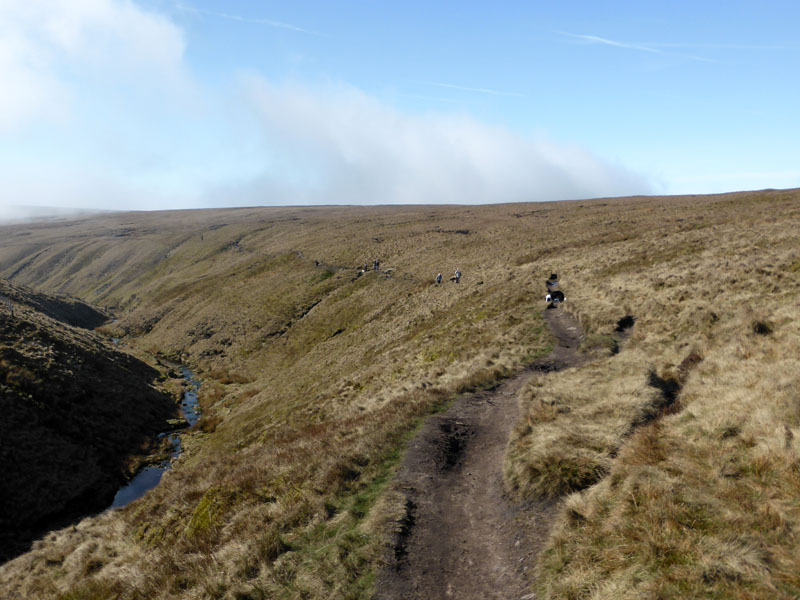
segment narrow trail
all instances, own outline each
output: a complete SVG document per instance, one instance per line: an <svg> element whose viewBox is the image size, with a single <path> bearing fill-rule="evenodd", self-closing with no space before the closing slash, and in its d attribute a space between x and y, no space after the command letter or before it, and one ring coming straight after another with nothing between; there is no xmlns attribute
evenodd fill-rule
<svg viewBox="0 0 800 600"><path fill-rule="evenodd" d="M514 503L505 495L502 479L502 465L511 430L518 418L517 392L536 373L549 372L580 365L587 360L576 352L583 335L579 323L562 309L544 310L544 317L558 344L547 357L537 360L521 373L505 381L495 389L461 397L443 414L431 417L411 443L396 479L406 498L406 514L387 565L378 575L376 600L496 599L530 599L531 569L545 540L557 508L557 502Z"/></svg>

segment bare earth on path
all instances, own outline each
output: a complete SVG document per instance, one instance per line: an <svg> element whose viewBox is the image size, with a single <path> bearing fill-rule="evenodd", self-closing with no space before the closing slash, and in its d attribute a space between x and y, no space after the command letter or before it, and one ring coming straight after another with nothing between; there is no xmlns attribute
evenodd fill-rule
<svg viewBox="0 0 800 600"><path fill-rule="evenodd" d="M530 570L545 539L557 507L556 502L513 503L505 494L502 479L502 466L510 433L519 416L517 392L535 373L554 371L582 364L586 359L576 351L582 335L579 323L561 308L544 311L545 319L558 343L547 357L537 360L521 373L506 380L494 389L463 396L455 401L447 412L430 418L411 443L396 479L406 498L406 514L387 565L378 576L376 598L380 600L445 599L513 599L530 598Z"/></svg>

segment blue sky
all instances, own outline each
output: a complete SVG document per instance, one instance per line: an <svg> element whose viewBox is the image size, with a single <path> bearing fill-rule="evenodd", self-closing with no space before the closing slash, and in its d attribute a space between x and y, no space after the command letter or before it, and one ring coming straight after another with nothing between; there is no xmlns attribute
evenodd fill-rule
<svg viewBox="0 0 800 600"><path fill-rule="evenodd" d="M799 53L800 5L794 2L463 2L258 2L207 0L0 0L0 212L14 204L116 209L140 209L283 204L471 203L550 200L636 194L683 194L800 186Z"/></svg>

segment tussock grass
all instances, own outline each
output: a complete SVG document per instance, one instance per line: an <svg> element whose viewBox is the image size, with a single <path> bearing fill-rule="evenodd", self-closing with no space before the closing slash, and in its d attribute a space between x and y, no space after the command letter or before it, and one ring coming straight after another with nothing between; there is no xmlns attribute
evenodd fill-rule
<svg viewBox="0 0 800 600"><path fill-rule="evenodd" d="M126 342L182 360L207 376L208 415L221 421L183 439L185 453L159 487L128 507L49 535L32 552L0 568L0 588L12 597L40 598L117 593L120 598L369 598L382 542L402 514L401 497L387 482L407 436L423 416L441 408L456 393L492 384L546 351L550 342L541 322L545 277L558 271L568 304L588 332L585 350L597 358L585 367L544 376L520 392L522 416L509 447L504 476L511 491L525 498L568 496L538 568L539 594L542 598L789 597L797 591L794 532L798 522L795 489L797 316L800 197L794 190L706 197L618 199L532 206L251 209L109 216L57 230L25 225L30 236L1 238L0 271L41 287L64 290L114 309ZM612 345L619 320L636 317L629 337ZM433 276L461 268L462 283L434 285ZM358 273L356 267L377 258L390 273ZM678 391L671 403L663 395L671 385ZM767 335L755 331L756 322L769 326Z"/></svg>
<svg viewBox="0 0 800 600"><path fill-rule="evenodd" d="M644 366L634 353L626 352L620 356L598 360L580 369L572 369L557 376L539 375L519 392L524 416L513 431L504 474L507 487L518 495L527 498L552 498L587 487L597 482L609 472L613 458L632 428L634 420L657 403L658 395L641 375Z"/></svg>
<svg viewBox="0 0 800 600"><path fill-rule="evenodd" d="M776 192L772 209L795 216L779 221L763 209L764 196L735 196L727 203L713 203L716 213L694 212L695 224L663 237L643 221L624 242L625 258L611 247L592 256L598 267L587 267L570 305L595 337L611 336L614 319L629 313L637 318L631 336L616 355L599 359L580 371L554 374L520 393L525 415L511 442L505 472L510 489L533 498L568 494L537 571L537 598L795 598L800 591L794 531L798 525L798 456L795 438L800 408L797 399L800 281L791 269L798 255L791 231L797 227L797 195ZM583 286L602 291L590 295Z"/></svg>
<svg viewBox="0 0 800 600"><path fill-rule="evenodd" d="M88 552L60 544L61 538L107 539L108 520L90 521L75 533L60 532L44 544L79 572L113 589L122 580L128 597L276 597L367 597L383 534L398 511L389 492L378 498L405 438L423 415L438 410L457 393L489 386L544 350L548 342L539 314L539 294L532 296L527 281L514 283L514 269L505 265L505 255L517 252L518 238L488 263L480 257L503 233L507 209L471 216L457 209L435 207L423 209L279 209L160 215L115 216L109 229L129 233L106 241L102 226L76 249L68 227L64 239L51 239L41 262L9 247L10 267L42 287L57 285L115 308L120 319L113 326L126 342L190 364L204 377L198 398L204 414L194 433L183 437L184 455L156 489L126 509L114 513L114 523L126 533ZM78 593L90 583L41 569L41 576L28 576L39 550L3 568L1 587L28 597ZM434 285L433 276L459 268L466 274L460 284ZM377 256L390 271L359 273L356 267ZM470 235L447 236L432 230L431 218L445 229L470 229ZM69 286L52 269L61 263L72 272Z"/></svg>
<svg viewBox="0 0 800 600"><path fill-rule="evenodd" d="M544 590L549 597L606 598L624 589L629 597L795 597L797 590L797 544L792 533L800 513L797 501L800 475L795 431L800 424L797 400L792 390L797 384L798 338L784 340L791 357L774 361L768 346L752 350L750 356L731 370L730 357L740 349L737 342L714 351L700 366L683 393L684 411L637 431L615 461L608 477L598 486L581 495L570 496L564 514L539 568Z"/></svg>

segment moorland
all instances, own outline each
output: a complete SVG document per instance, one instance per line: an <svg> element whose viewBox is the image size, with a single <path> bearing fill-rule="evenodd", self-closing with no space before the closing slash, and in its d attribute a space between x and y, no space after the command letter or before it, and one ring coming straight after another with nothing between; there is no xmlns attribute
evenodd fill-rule
<svg viewBox="0 0 800 600"><path fill-rule="evenodd" d="M49 294L69 294L114 316L98 333L118 338L141 355L188 364L200 374L203 419L183 440L185 452L159 486L132 504L48 533L23 555L0 566L0 589L10 598L370 598L388 542L404 518L404 505L392 478L408 441L427 416L443 410L459 395L496 384L548 353L553 342L542 318L545 278L559 272L569 312L582 323L586 364L534 377L518 393L520 412L501 468L508 495L523 501L553 499L559 504L535 566L536 598L793 598L800 592L797 534L800 526L800 378L798 306L800 287L800 190L768 190L711 196L614 198L572 202L478 206L255 208L118 214L0 227L0 278ZM631 331L622 344L615 330L623 325ZM446 281L456 268L464 273L460 283Z"/></svg>
<svg viewBox="0 0 800 600"><path fill-rule="evenodd" d="M0 280L0 295L4 300L0 323L0 455L3 476L0 485L0 556L2 562L29 548L30 542L46 531L107 507L121 484L154 449L154 436L177 411L171 393L158 381L160 373L144 361L117 348L91 331L108 320L107 316L84 303L69 298L39 293Z"/></svg>

